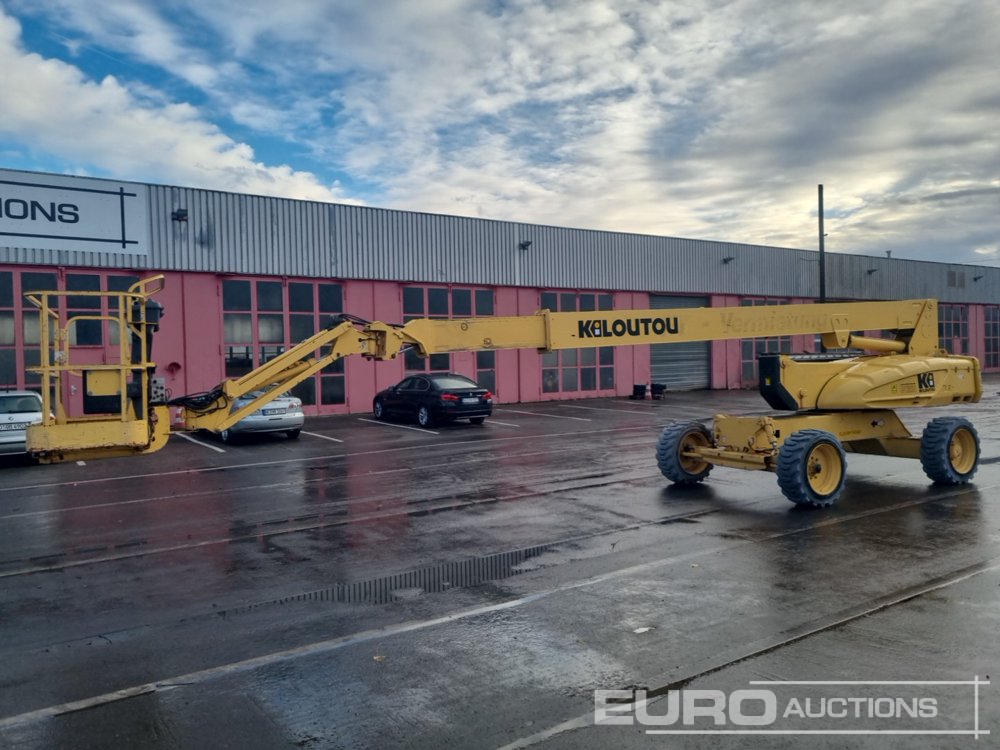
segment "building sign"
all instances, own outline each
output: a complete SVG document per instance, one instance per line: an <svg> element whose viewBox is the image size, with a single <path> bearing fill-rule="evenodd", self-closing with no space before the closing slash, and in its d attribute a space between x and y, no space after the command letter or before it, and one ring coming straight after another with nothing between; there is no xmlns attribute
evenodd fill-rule
<svg viewBox="0 0 1000 750"><path fill-rule="evenodd" d="M120 252L142 255L148 254L147 190L146 185L54 175L10 171L0 169L0 246L55 250L103 252Z"/></svg>

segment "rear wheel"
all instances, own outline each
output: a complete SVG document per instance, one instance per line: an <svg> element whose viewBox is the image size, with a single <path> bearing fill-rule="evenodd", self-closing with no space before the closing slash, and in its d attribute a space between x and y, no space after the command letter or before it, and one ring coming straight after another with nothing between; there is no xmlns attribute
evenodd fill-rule
<svg viewBox="0 0 1000 750"><path fill-rule="evenodd" d="M287 438L294 440L299 438L301 430L298 428L286 431Z"/></svg>
<svg viewBox="0 0 1000 750"><path fill-rule="evenodd" d="M967 419L952 417L940 417L929 422L923 432L920 445L920 460L925 473L935 484L954 485L967 483L977 471L980 453L980 445L977 432L973 425Z"/></svg>
<svg viewBox="0 0 1000 750"><path fill-rule="evenodd" d="M478 425L482 425L485 421L485 417L474 417L469 420L471 424Z"/></svg>
<svg viewBox="0 0 1000 750"><path fill-rule="evenodd" d="M218 435L220 440L224 443L229 444L234 442L235 436L230 429L223 429Z"/></svg>
<svg viewBox="0 0 1000 750"><path fill-rule="evenodd" d="M713 465L696 454L697 448L712 447L712 435L705 426L697 422L678 422L669 425L663 429L657 445L657 462L662 474L674 483L683 484L693 484L703 481L711 471Z"/></svg>
<svg viewBox="0 0 1000 750"><path fill-rule="evenodd" d="M417 421L420 426L426 428L434 427L434 418L431 412L427 406L420 406L417 413Z"/></svg>
<svg viewBox="0 0 1000 750"><path fill-rule="evenodd" d="M374 417L378 420L384 420L386 417L386 413L384 403L380 398L376 398L373 403L373 413Z"/></svg>
<svg viewBox="0 0 1000 750"><path fill-rule="evenodd" d="M846 462L844 450L835 436L830 432L809 429L796 432L785 441L780 450L777 465L777 479L783 494L793 503L814 507L827 507L835 503L842 491L845 477Z"/></svg>

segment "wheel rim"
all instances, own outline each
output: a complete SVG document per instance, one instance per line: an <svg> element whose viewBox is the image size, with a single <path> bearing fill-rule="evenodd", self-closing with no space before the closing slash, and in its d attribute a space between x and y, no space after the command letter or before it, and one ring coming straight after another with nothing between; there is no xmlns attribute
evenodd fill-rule
<svg viewBox="0 0 1000 750"><path fill-rule="evenodd" d="M418 421L422 426L426 426L429 421L429 412L425 407L421 407L418 413Z"/></svg>
<svg viewBox="0 0 1000 750"><path fill-rule="evenodd" d="M806 465L806 478L811 490L821 497L832 494L839 486L843 471L841 459L839 452L833 444L823 442L817 445L810 451Z"/></svg>
<svg viewBox="0 0 1000 750"><path fill-rule="evenodd" d="M967 474L974 468L976 461L976 441L971 431L964 427L956 430L949 443L949 461L953 469L960 474Z"/></svg>
<svg viewBox="0 0 1000 750"><path fill-rule="evenodd" d="M679 463L682 469L686 472L693 475L699 474L710 465L695 452L698 448L710 447L710 442L707 436L699 431L692 431L683 436L680 442Z"/></svg>

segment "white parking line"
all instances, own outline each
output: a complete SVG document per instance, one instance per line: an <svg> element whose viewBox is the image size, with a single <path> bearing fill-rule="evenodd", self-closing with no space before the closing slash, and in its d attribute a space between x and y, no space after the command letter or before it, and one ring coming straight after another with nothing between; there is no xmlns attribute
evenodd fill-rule
<svg viewBox="0 0 1000 750"><path fill-rule="evenodd" d="M305 431L301 432L303 434L339 443L343 443L343 440L328 436L316 433Z"/></svg>
<svg viewBox="0 0 1000 750"><path fill-rule="evenodd" d="M220 453L225 453L225 450L217 446L197 440L185 433L181 432L172 433L193 443L210 449Z"/></svg>
<svg viewBox="0 0 1000 750"><path fill-rule="evenodd" d="M494 424L511 427L519 427L519 425L500 421L491 418L491 419L487 420L486 424Z"/></svg>
<svg viewBox="0 0 1000 750"><path fill-rule="evenodd" d="M504 409L504 413L513 413L547 417L562 419L567 419L579 421L594 421L588 418L584 418L550 414L534 412L508 409Z"/></svg>
<svg viewBox="0 0 1000 750"><path fill-rule="evenodd" d="M572 408L588 410L607 411L634 414L646 414L656 416L661 419L663 415L659 415L647 409L631 409L617 408L595 407L591 407L567 404L559 404L563 408Z"/></svg>
<svg viewBox="0 0 1000 750"><path fill-rule="evenodd" d="M357 420L360 421L374 424L389 427L397 427L399 428L413 430L436 435L440 434L439 432L411 426L391 423L368 419L360 418Z"/></svg>

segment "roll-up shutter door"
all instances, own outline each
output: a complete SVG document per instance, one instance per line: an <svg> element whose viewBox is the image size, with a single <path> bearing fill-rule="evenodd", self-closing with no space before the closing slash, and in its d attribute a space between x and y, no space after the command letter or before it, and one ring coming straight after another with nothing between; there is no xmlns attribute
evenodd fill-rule
<svg viewBox="0 0 1000 750"><path fill-rule="evenodd" d="M653 383L661 383L666 385L667 390L686 390L711 388L711 343L701 341L667 344L651 344L651 379ZM655 309L709 307L709 300L705 297L650 295L650 307Z"/></svg>

